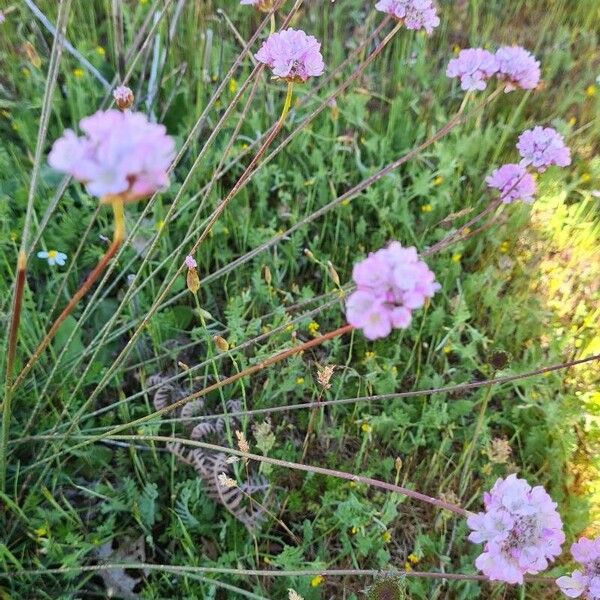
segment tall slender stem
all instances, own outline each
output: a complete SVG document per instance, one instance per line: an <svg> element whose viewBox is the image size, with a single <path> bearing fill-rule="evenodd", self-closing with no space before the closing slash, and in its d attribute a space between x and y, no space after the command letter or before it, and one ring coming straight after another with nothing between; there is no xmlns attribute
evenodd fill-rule
<svg viewBox="0 0 600 600"><path fill-rule="evenodd" d="M56 334L60 326L71 313L80 300L85 296L92 286L102 273L120 246L125 236L125 231L124 208L123 200L119 195L105 200L106 203L110 203L113 209L115 223L113 240L110 246L81 286L73 296L61 313L53 323L49 330L35 350L27 363L17 377L12 387L13 392L20 385Z"/></svg>

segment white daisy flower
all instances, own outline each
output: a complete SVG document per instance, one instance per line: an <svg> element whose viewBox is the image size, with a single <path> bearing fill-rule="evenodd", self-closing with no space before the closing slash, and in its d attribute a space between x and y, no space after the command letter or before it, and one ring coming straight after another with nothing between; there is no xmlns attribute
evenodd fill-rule
<svg viewBox="0 0 600 600"><path fill-rule="evenodd" d="M64 266L66 262L67 256L66 254L55 250L51 250L49 251L41 251L37 253L38 258L45 259L50 266L58 265L60 266Z"/></svg>

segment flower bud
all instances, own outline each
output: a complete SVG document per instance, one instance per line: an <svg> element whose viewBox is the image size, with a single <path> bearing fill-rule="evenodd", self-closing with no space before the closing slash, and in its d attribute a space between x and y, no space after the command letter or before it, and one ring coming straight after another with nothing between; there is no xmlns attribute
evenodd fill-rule
<svg viewBox="0 0 600 600"><path fill-rule="evenodd" d="M337 287L340 287L340 279L338 274L331 261L327 261L327 265L329 274L331 278Z"/></svg>
<svg viewBox="0 0 600 600"><path fill-rule="evenodd" d="M220 352L227 352L229 348L229 344L223 337L216 335L212 338L217 348Z"/></svg>
<svg viewBox="0 0 600 600"><path fill-rule="evenodd" d="M113 92L113 97L115 101L117 107L122 111L129 109L133 105L134 101L134 95L132 91L129 87L121 85L115 88Z"/></svg>

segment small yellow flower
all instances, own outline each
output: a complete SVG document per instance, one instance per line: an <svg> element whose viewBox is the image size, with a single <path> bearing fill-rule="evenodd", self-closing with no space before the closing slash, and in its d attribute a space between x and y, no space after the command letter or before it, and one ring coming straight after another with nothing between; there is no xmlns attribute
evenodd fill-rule
<svg viewBox="0 0 600 600"><path fill-rule="evenodd" d="M597 88L595 85L591 85L586 88L586 95L589 97L594 97L597 93Z"/></svg>
<svg viewBox="0 0 600 600"><path fill-rule="evenodd" d="M249 148L249 144L245 143L242 145L242 149L245 150Z"/></svg>
<svg viewBox="0 0 600 600"><path fill-rule="evenodd" d="M425 213L428 213L433 211L433 206L430 204L426 204L421 206L421 211Z"/></svg>
<svg viewBox="0 0 600 600"><path fill-rule="evenodd" d="M106 53L105 48L101 46L97 46L95 50L96 50L96 52L99 56L104 57Z"/></svg>
<svg viewBox="0 0 600 600"><path fill-rule="evenodd" d="M348 199L346 199L341 202L342 207L343 206L346 206L350 204L350 200Z"/></svg>
<svg viewBox="0 0 600 600"><path fill-rule="evenodd" d="M139 0L140 4L143 5L147 4L148 0Z"/></svg>
<svg viewBox="0 0 600 600"><path fill-rule="evenodd" d="M458 253L454 253L452 257L452 262L457 263L459 263L462 257L462 254Z"/></svg>
<svg viewBox="0 0 600 600"><path fill-rule="evenodd" d="M569 125L573 127L574 126L576 125L577 121L576 117L571 117L568 122Z"/></svg>
<svg viewBox="0 0 600 600"><path fill-rule="evenodd" d="M375 358L376 354L374 351L366 351L364 357L365 355L365 360L370 360L374 358Z"/></svg>
<svg viewBox="0 0 600 600"><path fill-rule="evenodd" d="M40 537L44 536L48 534L48 530L47 530L46 526L42 526L34 530L34 532L36 535L36 536Z"/></svg>
<svg viewBox="0 0 600 600"><path fill-rule="evenodd" d="M372 432L372 426L368 423L363 423L361 426L361 430L365 433L369 433Z"/></svg>
<svg viewBox="0 0 600 600"><path fill-rule="evenodd" d="M320 326L317 322L313 321L311 321L308 326L308 331L311 336L316 337L317 337Z"/></svg>
<svg viewBox="0 0 600 600"><path fill-rule="evenodd" d="M157 231L161 231L164 228L165 224L164 220L160 220L156 222L155 227Z"/></svg>
<svg viewBox="0 0 600 600"><path fill-rule="evenodd" d="M294 330L294 328L293 324L290 324L286 326L285 330L286 332L290 332Z"/></svg>
<svg viewBox="0 0 600 600"><path fill-rule="evenodd" d="M304 377L297 377L296 382L297 385L302 385L306 382L305 381Z"/></svg>
<svg viewBox="0 0 600 600"><path fill-rule="evenodd" d="M358 528L355 526L353 526L351 530L352 534L355 535L358 533Z"/></svg>
<svg viewBox="0 0 600 600"><path fill-rule="evenodd" d="M78 68L73 69L73 75L77 78L81 78L83 77L85 73L83 69L78 67Z"/></svg>
<svg viewBox="0 0 600 600"><path fill-rule="evenodd" d="M30 75L30 70L25 67L24 66L21 70L22 73L27 79Z"/></svg>
<svg viewBox="0 0 600 600"><path fill-rule="evenodd" d="M456 45L454 45L452 50L455 55L459 54L460 50L461 50L460 46Z"/></svg>
<svg viewBox="0 0 600 600"><path fill-rule="evenodd" d="M590 174L586 172L581 175L581 180L583 183L587 183L591 180L591 176Z"/></svg>
<svg viewBox="0 0 600 600"><path fill-rule="evenodd" d="M417 564L420 560L418 556L416 554L412 553L407 556L408 560L412 565Z"/></svg>
<svg viewBox="0 0 600 600"><path fill-rule="evenodd" d="M311 581L311 587L317 587L321 585L324 581L324 577L321 575L316 575Z"/></svg>
<svg viewBox="0 0 600 600"><path fill-rule="evenodd" d="M446 354L450 353L452 350L452 346L448 344L449 345L445 345L443 349L443 352Z"/></svg>
<svg viewBox="0 0 600 600"><path fill-rule="evenodd" d="M411 572L412 570L412 568L409 562L405 562L404 565L404 570L407 572Z"/></svg>
<svg viewBox="0 0 600 600"><path fill-rule="evenodd" d="M390 532L389 531L385 531L382 535L382 540L383 538L384 543L388 543L391 541L392 537Z"/></svg>
<svg viewBox="0 0 600 600"><path fill-rule="evenodd" d="M442 184L444 180L442 176L437 176L434 180L433 182L434 186L438 186Z"/></svg>
<svg viewBox="0 0 600 600"><path fill-rule="evenodd" d="M236 79L232 78L231 80L230 78L228 89L229 87L229 91L231 94L235 94L238 88L238 85Z"/></svg>
<svg viewBox="0 0 600 600"><path fill-rule="evenodd" d="M507 253L509 249L509 242L507 241L503 241L501 244L499 249L501 253Z"/></svg>

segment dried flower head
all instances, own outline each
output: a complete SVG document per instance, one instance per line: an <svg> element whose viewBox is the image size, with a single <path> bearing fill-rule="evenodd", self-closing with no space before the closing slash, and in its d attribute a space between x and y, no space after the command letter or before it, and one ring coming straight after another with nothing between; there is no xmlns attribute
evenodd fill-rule
<svg viewBox="0 0 600 600"><path fill-rule="evenodd" d="M561 167L565 167L571 164L571 154L569 149L565 144L563 136L558 133L555 129L549 127L545 128L538 126L522 133L518 139L517 148L522 158L520 164L523 166L531 166L540 172L544 172L549 166L554 165Z"/></svg>
<svg viewBox="0 0 600 600"><path fill-rule="evenodd" d="M289 590L288 588L288 600L304 600L303 597L294 590L290 588Z"/></svg>
<svg viewBox="0 0 600 600"><path fill-rule="evenodd" d="M461 82L461 88L466 91L473 90L484 90L487 85L487 80L497 73L498 69L497 60L493 54L483 49L478 48L462 49L457 57L450 60L447 68L446 75L452 78L459 77Z"/></svg>
<svg viewBox="0 0 600 600"><path fill-rule="evenodd" d="M326 366L318 368L317 373L317 380L321 387L325 389L331 389L331 384L329 383L335 369L335 365L326 365Z"/></svg>
<svg viewBox="0 0 600 600"><path fill-rule="evenodd" d="M411 321L411 311L423 306L426 300L432 297L440 287L435 280L435 275L419 257L414 247L403 248L399 242L391 242L389 246L371 254L365 259L354 266L353 277L358 289L350 295L346 304L346 313L349 324L361 329L367 338L373 340L387 336L393 328L407 328Z"/></svg>
<svg viewBox="0 0 600 600"><path fill-rule="evenodd" d="M430 34L440 23L433 0L380 0L375 6L376 9L387 14L401 21L408 29L415 30L423 29Z"/></svg>
<svg viewBox="0 0 600 600"><path fill-rule="evenodd" d="M119 109L123 111L129 109L133 105L134 101L134 95L132 91L129 87L121 85L115 88L113 92L113 96L116 105Z"/></svg>
<svg viewBox="0 0 600 600"><path fill-rule="evenodd" d="M498 50L495 55L498 66L498 78L506 82L504 91L509 92L518 88L525 89L535 89L539 84L541 75L540 68L540 64L531 53L521 47L516 46L514 47L503 47Z"/></svg>
<svg viewBox="0 0 600 600"><path fill-rule="evenodd" d="M497 464L506 464L512 454L512 450L508 442L505 438L495 438L491 440L491 445L488 451L488 455L491 462Z"/></svg>
<svg viewBox="0 0 600 600"><path fill-rule="evenodd" d="M536 189L536 184L531 174L522 166L518 164L507 164L495 170L486 180L488 186L499 190L502 202L508 204L518 200L521 200L527 203L533 202Z"/></svg>
<svg viewBox="0 0 600 600"><path fill-rule="evenodd" d="M81 138L68 129L54 144L49 156L49 164L57 170L67 173L85 184L88 193L100 197L121 195L123 200L130 201L146 197L168 185L169 181L167 171L174 155L174 143L163 125L150 123L144 114L114 110L98 112L81 120L80 127L84 134Z"/></svg>
<svg viewBox="0 0 600 600"><path fill-rule="evenodd" d="M600 600L600 537L592 540L583 537L571 546L571 551L573 558L583 566L583 570L576 570L569 576L564 576L557 579L556 583L565 595L571 598L583 597L587 600Z"/></svg>
<svg viewBox="0 0 600 600"><path fill-rule="evenodd" d="M305 82L309 77L321 75L324 71L325 66L320 50L321 45L314 36L309 36L304 31L291 28L270 35L255 56L258 61L265 64L271 68L275 76L290 82Z"/></svg>
<svg viewBox="0 0 600 600"><path fill-rule="evenodd" d="M542 486L531 487L526 480L520 479L513 474L504 479L498 479L490 492L484 494L485 512L471 515L468 519L468 525L473 530L468 539L475 543L484 543L484 552L476 559L476 565L489 579L504 581L510 583L523 583L523 576L528 573L535 574L546 569L550 561L560 554L560 548L565 539L560 516L556 510L556 505Z"/></svg>
<svg viewBox="0 0 600 600"><path fill-rule="evenodd" d="M220 473L217 477L219 485L224 488L231 489L237 487L237 482L224 473Z"/></svg>
<svg viewBox="0 0 600 600"><path fill-rule="evenodd" d="M387 577L375 582L369 590L367 596L368 600L405 600L406 597L403 584L400 578Z"/></svg>

